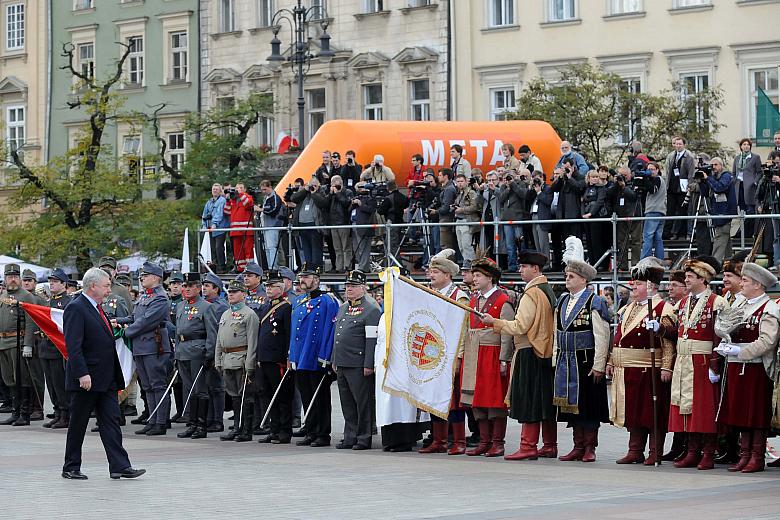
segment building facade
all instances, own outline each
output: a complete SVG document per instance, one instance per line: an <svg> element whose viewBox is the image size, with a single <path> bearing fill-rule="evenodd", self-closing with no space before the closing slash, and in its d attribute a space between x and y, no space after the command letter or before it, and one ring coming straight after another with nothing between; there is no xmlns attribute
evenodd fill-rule
<svg viewBox="0 0 780 520"><path fill-rule="evenodd" d="M330 119L444 120L448 113L448 0L306 0L303 4L312 9L315 17L327 22L335 57L327 60L314 59L305 74L305 142L309 141L321 124ZM266 61L271 52L272 19L276 10L293 8L294 0L201 0L201 33L203 84L202 109L228 104L253 92L263 93L273 100L274 112L254 129L250 144L273 146L277 135L282 132L298 136L297 87L295 72L287 62L280 66ZM312 22L308 33L312 53L316 55L322 29L319 22ZM289 23L281 22L282 54L289 55L291 36Z"/></svg>
<svg viewBox="0 0 780 520"><path fill-rule="evenodd" d="M719 86L725 91L725 103L717 118L726 125L718 136L722 144L734 148L739 138L748 137L771 141L772 135L756 135L756 105L759 89L763 90L776 107L779 102L780 38L775 20L780 20L780 2L769 0L470 0L458 2L453 14L454 32L453 65L455 72L455 119L468 120L502 119L506 111L514 110L517 97L526 84L538 75L552 82L560 77L562 68L570 64L589 62L621 76L630 90L656 92L671 86L671 81L679 81L689 92Z"/></svg>
<svg viewBox="0 0 780 520"><path fill-rule="evenodd" d="M28 0L1 0L0 5L0 28L2 35L0 46L0 106L6 154L9 148L19 149L27 164L40 164L45 156L48 98L48 58L49 54L47 33L48 15L48 2ZM0 174L0 205L12 221L17 221L34 212L36 207L18 208L8 202L8 198L15 192L18 185L15 169L9 162L11 156L5 155Z"/></svg>
<svg viewBox="0 0 780 520"><path fill-rule="evenodd" d="M187 140L182 127L188 113L198 110L200 85L198 37L198 0L58 0L53 3L52 44L54 59L51 66L52 84L49 158L61 155L75 144L78 133L86 121L85 115L77 109L68 109L66 103L73 90L74 78L70 71L60 69L67 62L61 56L64 45L73 46L75 69L104 81L112 73L125 48L115 42L129 44L130 52L124 66L123 77L116 91L125 98L123 111L138 111L150 115L156 106L166 105L158 114L160 138L165 139L167 147L166 158L175 168L186 160ZM139 182L148 185L149 177L160 170L152 160L143 160L159 152L160 145L150 128L136 128L127 124L110 124L104 136L104 144L110 147L130 173L138 176ZM154 180L162 182L168 180L159 174Z"/></svg>

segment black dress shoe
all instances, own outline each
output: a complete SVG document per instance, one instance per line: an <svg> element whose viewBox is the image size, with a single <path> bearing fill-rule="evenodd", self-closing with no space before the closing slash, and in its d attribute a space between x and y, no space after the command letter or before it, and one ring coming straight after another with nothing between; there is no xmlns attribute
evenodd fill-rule
<svg viewBox="0 0 780 520"><path fill-rule="evenodd" d="M258 435L269 435L271 432L269 428L267 428L258 426L253 429L253 434Z"/></svg>
<svg viewBox="0 0 780 520"><path fill-rule="evenodd" d="M166 435L167 431L166 427L162 425L158 424L154 424L146 433L147 436L155 436Z"/></svg>
<svg viewBox="0 0 780 520"><path fill-rule="evenodd" d="M278 437L271 440L271 444L290 444L291 442L291 437L289 436L286 436L282 437Z"/></svg>
<svg viewBox="0 0 780 520"><path fill-rule="evenodd" d="M8 402L3 402L5 403L0 404L0 413L12 413L13 411L13 407L12 403Z"/></svg>
<svg viewBox="0 0 780 520"><path fill-rule="evenodd" d="M270 435L265 436L258 440L257 442L262 444L267 443L272 443L274 439L275 439L279 438L274 434L270 434Z"/></svg>
<svg viewBox="0 0 780 520"><path fill-rule="evenodd" d="M302 428L298 430L294 432L293 432L292 436L295 437L306 437L307 435L307 430L304 428Z"/></svg>
<svg viewBox="0 0 780 520"><path fill-rule="evenodd" d="M136 469L129 467L119 472L114 472L110 473L110 479L130 478L130 479L139 477L147 472L145 469Z"/></svg>
<svg viewBox="0 0 780 520"><path fill-rule="evenodd" d="M402 445L391 447L389 451L394 453L403 452L408 452L412 451L412 445L410 444L406 444Z"/></svg>
<svg viewBox="0 0 780 520"><path fill-rule="evenodd" d="M207 432L212 433L223 432L224 430L224 425L219 423L216 423L209 425L206 429Z"/></svg>
<svg viewBox="0 0 780 520"><path fill-rule="evenodd" d="M44 420L44 415L42 411L38 410L39 411L35 411L31 414L30 419L32 421L40 421Z"/></svg>
<svg viewBox="0 0 780 520"><path fill-rule="evenodd" d="M51 419L53 419L57 416L53 413L51 413L46 415L46 418ZM2 408L0 408L0 413L4 413L2 411Z"/></svg>
<svg viewBox="0 0 780 520"><path fill-rule="evenodd" d="M328 439L315 439L315 440L311 442L310 446L313 447L325 447L330 446L330 440Z"/></svg>
<svg viewBox="0 0 780 520"><path fill-rule="evenodd" d="M79 470L68 471L62 470L62 477L66 479L81 480L86 480L89 478Z"/></svg>
<svg viewBox="0 0 780 520"><path fill-rule="evenodd" d="M369 446L358 444L354 444L356 445L352 446L352 450L356 451L369 450L372 448Z"/></svg>
<svg viewBox="0 0 780 520"><path fill-rule="evenodd" d="M11 425L14 426L29 426L30 424L30 418L28 417L21 416Z"/></svg>
<svg viewBox="0 0 780 520"><path fill-rule="evenodd" d="M356 444L349 444L342 441L335 446L336 449L353 449L355 445Z"/></svg>
<svg viewBox="0 0 780 520"><path fill-rule="evenodd" d="M148 424L143 428L134 432L137 435L146 435L146 433L152 429L153 425Z"/></svg>
<svg viewBox="0 0 780 520"><path fill-rule="evenodd" d="M136 406L126 406L124 410L124 415L127 416L137 416L138 414Z"/></svg>
<svg viewBox="0 0 780 520"><path fill-rule="evenodd" d="M188 438L192 436L195 432L197 428L198 427L192 426L191 426L184 431L177 434L177 438Z"/></svg>
<svg viewBox="0 0 780 520"><path fill-rule="evenodd" d="M148 414L144 411L141 415L130 421L132 425L133 424L146 424L146 422L148 418Z"/></svg>
<svg viewBox="0 0 780 520"><path fill-rule="evenodd" d="M296 446L310 446L313 442L315 440L309 437L304 437L304 438L296 442Z"/></svg>
<svg viewBox="0 0 780 520"><path fill-rule="evenodd" d="M197 427L195 431L193 433L190 438L192 439L196 439L207 438L207 430L203 427Z"/></svg>

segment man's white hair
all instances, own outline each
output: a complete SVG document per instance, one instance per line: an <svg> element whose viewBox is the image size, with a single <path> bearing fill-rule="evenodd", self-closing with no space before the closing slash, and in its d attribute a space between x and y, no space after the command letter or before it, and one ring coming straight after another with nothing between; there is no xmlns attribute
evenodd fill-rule
<svg viewBox="0 0 780 520"><path fill-rule="evenodd" d="M98 284L101 280L105 278L110 279L109 275L101 269L94 267L87 270L83 277L82 282L82 286L84 291L91 289L94 285Z"/></svg>

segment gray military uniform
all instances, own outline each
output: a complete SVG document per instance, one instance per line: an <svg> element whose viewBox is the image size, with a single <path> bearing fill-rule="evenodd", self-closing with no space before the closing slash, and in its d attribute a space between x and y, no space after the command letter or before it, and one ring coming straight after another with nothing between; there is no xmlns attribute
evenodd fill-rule
<svg viewBox="0 0 780 520"><path fill-rule="evenodd" d="M374 299L367 295L358 300L346 302L340 306L336 319L332 359L337 371L337 379L342 411L344 416L344 444L371 447L372 433L372 407L374 387L374 376L365 377L363 372L364 368L374 369L374 353L376 341L376 330L382 311Z"/></svg>
<svg viewBox="0 0 780 520"><path fill-rule="evenodd" d="M216 298L208 302L211 304L207 309L207 320L212 322L211 326L206 328L208 332L213 326L214 334L207 334L206 346L207 356L211 361L210 368L201 377L206 376L207 389L209 401L208 424L223 424L223 420L225 404L225 389L223 380L221 374L214 365L216 343L220 319L224 312L228 310L228 306L224 299Z"/></svg>
<svg viewBox="0 0 780 520"><path fill-rule="evenodd" d="M192 303L184 299L177 305L176 314L175 360L177 360L182 382L184 396L190 395L199 399L207 399L206 374L197 375L207 358L207 337L216 335L217 329L217 323L208 319L210 304L203 298L198 296Z"/></svg>
<svg viewBox="0 0 780 520"><path fill-rule="evenodd" d="M220 319L215 350L215 367L222 370L227 393L233 397L241 395L245 373L248 369L254 372L256 365L257 340L259 328L259 319L253 310L242 303L233 306L223 313ZM252 399L247 389L245 400Z"/></svg>

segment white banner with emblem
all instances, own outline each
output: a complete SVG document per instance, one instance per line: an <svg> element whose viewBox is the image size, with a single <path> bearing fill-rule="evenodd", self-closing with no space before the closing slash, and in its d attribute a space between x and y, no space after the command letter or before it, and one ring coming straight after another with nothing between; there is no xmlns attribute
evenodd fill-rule
<svg viewBox="0 0 780 520"><path fill-rule="evenodd" d="M447 301L401 279L397 268L392 268L380 273L384 285L384 304L387 335L386 340L386 371L382 387L383 391L406 399L410 404L439 417L447 419L452 397L455 359L464 341L468 323L468 312Z"/></svg>

